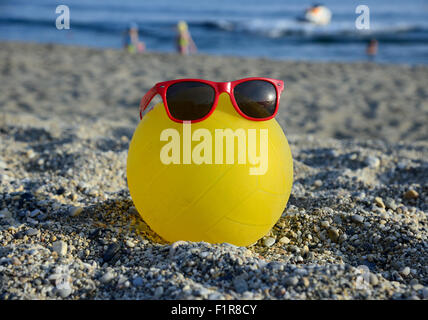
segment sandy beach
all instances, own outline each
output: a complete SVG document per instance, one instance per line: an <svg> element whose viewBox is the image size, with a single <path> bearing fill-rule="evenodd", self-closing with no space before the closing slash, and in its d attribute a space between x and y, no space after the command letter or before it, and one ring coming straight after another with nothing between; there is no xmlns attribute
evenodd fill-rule
<svg viewBox="0 0 428 320"><path fill-rule="evenodd" d="M30 44L2 42L0 46L0 299L372 299L428 299L428 232L427 228L428 154L428 66L365 63L314 63L199 55L186 57L164 53L131 54L111 49L106 50L46 44ZM247 247L219 244L181 242L170 244L159 238L141 219L133 206L126 183L126 161L129 142L139 121L138 106L141 98L156 82L180 78L202 78L214 81L230 81L252 76L262 76L285 80L285 87L277 119L287 136L294 159L294 184L287 208L274 228L254 245Z"/></svg>

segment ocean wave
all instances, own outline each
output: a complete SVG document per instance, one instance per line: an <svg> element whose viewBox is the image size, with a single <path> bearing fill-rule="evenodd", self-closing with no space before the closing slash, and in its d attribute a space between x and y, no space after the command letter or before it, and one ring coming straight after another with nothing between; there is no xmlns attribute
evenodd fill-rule
<svg viewBox="0 0 428 320"><path fill-rule="evenodd" d="M226 32L233 32L248 33L273 38L288 36L323 36L327 37L342 36L353 36L360 37L365 35L369 36L378 35L394 35L408 33L428 33L428 25L416 24L412 25L408 24L382 25L373 24L369 30L357 30L354 23L347 23L333 22L329 25L325 26L318 26L291 19L287 19L272 21L257 19L244 21L229 21L225 20L194 22L190 25L204 27Z"/></svg>
<svg viewBox="0 0 428 320"><path fill-rule="evenodd" d="M297 41L312 41L324 43L345 42L360 42L374 37L380 41L392 43L401 43L428 42L428 24L410 24L398 23L394 25L384 24L372 24L371 30L356 30L354 23L334 22L326 26L317 26L291 19L268 20L260 19L238 20L221 20L213 20L189 21L189 25L192 32L214 32L242 35L269 38L291 38ZM129 24L122 21L84 21L74 19L71 24L71 28L87 32L108 33L121 33ZM137 20L141 34L156 38L164 38L167 33L173 33L176 21L168 21L150 22ZM51 28L55 26L55 20L20 17L0 17L0 25L16 25L42 28L47 27Z"/></svg>
<svg viewBox="0 0 428 320"><path fill-rule="evenodd" d="M89 22L79 21L73 20L71 24L72 28L75 29L92 30L92 31L109 33L113 32L117 32L122 30L126 27L119 23L113 23L111 22L107 23L93 22ZM18 25L32 27L55 27L56 20L52 19L39 19L27 18L5 17L0 17L0 25Z"/></svg>

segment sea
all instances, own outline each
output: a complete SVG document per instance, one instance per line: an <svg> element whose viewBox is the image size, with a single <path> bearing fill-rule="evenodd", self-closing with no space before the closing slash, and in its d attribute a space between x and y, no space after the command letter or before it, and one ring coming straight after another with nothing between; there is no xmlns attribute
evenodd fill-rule
<svg viewBox="0 0 428 320"><path fill-rule="evenodd" d="M315 3L310 1L300 0L160 0L153 1L143 0L0 0L0 40L28 42L53 43L108 48L122 48L123 31L132 23L138 24L140 40L144 42L148 51L161 52L175 52L176 25L179 20L186 21L199 53L212 55L256 57L285 60L338 61L367 61L366 48L369 39L378 40L378 52L374 60L381 63L428 64L428 0L326 0L321 3L330 9L332 16L330 24L323 26L310 25L299 20L305 9ZM69 29L58 29L56 23L63 11L56 12L59 5L65 5L69 10ZM359 5L366 5L364 25L367 29L358 28L357 20L363 13L356 10Z"/></svg>

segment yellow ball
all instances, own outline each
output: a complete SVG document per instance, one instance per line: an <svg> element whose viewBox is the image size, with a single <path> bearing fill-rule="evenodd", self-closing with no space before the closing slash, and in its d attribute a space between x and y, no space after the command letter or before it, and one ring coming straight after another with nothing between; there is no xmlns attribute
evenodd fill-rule
<svg viewBox="0 0 428 320"><path fill-rule="evenodd" d="M265 235L279 219L287 203L291 191L293 175L292 155L286 138L281 128L275 119L264 121L250 121L239 115L232 105L228 94L222 93L215 111L206 119L200 122L185 125L170 120L162 103L158 104L144 116L137 127L130 144L127 163L127 176L130 193L136 208L145 222L158 234L166 240L172 242L180 240L220 243L226 242L240 246L246 246L252 244ZM221 128L224 132L237 133L233 143L228 144L225 137L220 144Z"/></svg>

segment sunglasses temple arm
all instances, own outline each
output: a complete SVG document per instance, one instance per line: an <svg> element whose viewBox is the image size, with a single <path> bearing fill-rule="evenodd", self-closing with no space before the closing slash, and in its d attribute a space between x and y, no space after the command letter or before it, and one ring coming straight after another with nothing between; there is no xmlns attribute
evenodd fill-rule
<svg viewBox="0 0 428 320"><path fill-rule="evenodd" d="M140 120L143 118L142 114L145 110L153 98L157 93L157 90L155 86L154 86L145 94L141 100L140 105Z"/></svg>
<svg viewBox="0 0 428 320"><path fill-rule="evenodd" d="M283 81L279 82L281 83L281 85L279 93L281 95L285 88L285 82Z"/></svg>

